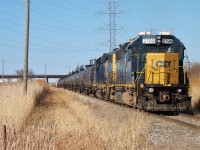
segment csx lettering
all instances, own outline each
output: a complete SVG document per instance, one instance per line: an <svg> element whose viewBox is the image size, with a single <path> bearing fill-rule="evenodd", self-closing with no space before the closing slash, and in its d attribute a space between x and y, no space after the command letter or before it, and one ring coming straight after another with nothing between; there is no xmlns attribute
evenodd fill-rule
<svg viewBox="0 0 200 150"><path fill-rule="evenodd" d="M156 64L156 66L165 67L170 67L171 65L171 61L157 61Z"/></svg>

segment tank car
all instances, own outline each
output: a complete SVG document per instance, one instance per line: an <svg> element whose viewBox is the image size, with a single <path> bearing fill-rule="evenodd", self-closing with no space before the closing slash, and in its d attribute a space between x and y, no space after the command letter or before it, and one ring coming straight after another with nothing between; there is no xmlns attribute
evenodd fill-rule
<svg viewBox="0 0 200 150"><path fill-rule="evenodd" d="M76 75L77 80L76 89L79 90L80 93L84 93L83 92L87 94L91 93L92 91L93 78L94 74L94 70L93 65L87 65L85 66L81 66L80 69L80 73L79 71Z"/></svg>
<svg viewBox="0 0 200 150"><path fill-rule="evenodd" d="M68 74L66 78L62 79L61 78L58 82L58 87L61 87L66 88L71 90L81 92L79 93L84 93L88 94L93 92L93 86L94 70L94 65L90 64L91 65L88 65L77 67L77 69L71 73Z"/></svg>

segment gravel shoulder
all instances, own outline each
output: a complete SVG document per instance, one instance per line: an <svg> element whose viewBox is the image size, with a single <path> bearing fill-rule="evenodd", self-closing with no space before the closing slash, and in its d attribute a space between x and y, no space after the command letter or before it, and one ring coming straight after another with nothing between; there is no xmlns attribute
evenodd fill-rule
<svg viewBox="0 0 200 150"><path fill-rule="evenodd" d="M200 146L200 132L197 132L177 125L173 123L161 120L151 116L145 116L145 114L143 114L144 116L142 117L146 123L142 133L144 138L144 142L145 148L150 149L191 149L198 150ZM137 117L137 113L141 113L139 112L134 112L129 109L111 104L109 104L106 102L92 98L84 96L85 95L79 95L80 99L83 103L89 103L96 110L95 114L98 118L100 114L101 115L109 120L111 116L114 117L120 122L126 123L129 119L128 114L132 113L136 117ZM200 122L194 122L199 125L200 123ZM191 120L187 120L188 123Z"/></svg>

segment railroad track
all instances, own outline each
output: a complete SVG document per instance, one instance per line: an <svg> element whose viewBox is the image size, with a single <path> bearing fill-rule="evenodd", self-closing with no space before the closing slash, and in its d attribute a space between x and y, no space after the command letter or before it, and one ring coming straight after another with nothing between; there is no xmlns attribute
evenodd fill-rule
<svg viewBox="0 0 200 150"><path fill-rule="evenodd" d="M200 121L200 117L198 116L187 114L183 113L179 113L179 116L187 118L189 118L196 121Z"/></svg>
<svg viewBox="0 0 200 150"><path fill-rule="evenodd" d="M180 113L178 113L180 114L175 116L171 116L156 114L148 112L142 111L145 115L150 116L155 118L160 119L164 121L170 122L188 129L194 130L200 132L200 118L198 117L193 116L191 115ZM118 106L122 107L126 107L124 108L129 109L138 113L138 110L133 108L132 107L113 102L109 101L101 100L102 101L102 102L111 104L111 103ZM96 100L100 100L100 99L97 98L93 96L83 95L85 94L81 94L79 95L85 96L89 98L92 98Z"/></svg>
<svg viewBox="0 0 200 150"><path fill-rule="evenodd" d="M180 114L176 116L166 116L166 117L177 120L181 122L184 122L184 124L189 124L186 126L190 126L191 128L198 129L200 132L200 118L198 117L197 117L190 115L182 113L178 113Z"/></svg>
<svg viewBox="0 0 200 150"><path fill-rule="evenodd" d="M161 115L148 113L149 115L159 119L164 120L168 122L171 122L178 125L183 127L186 128L198 131L199 133L200 131L200 118L192 116L193 115L188 115L180 113L179 115L175 116L171 116Z"/></svg>

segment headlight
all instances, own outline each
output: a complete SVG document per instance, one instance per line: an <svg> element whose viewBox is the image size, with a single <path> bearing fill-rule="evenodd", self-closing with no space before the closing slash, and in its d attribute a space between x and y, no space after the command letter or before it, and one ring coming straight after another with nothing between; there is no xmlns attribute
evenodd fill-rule
<svg viewBox="0 0 200 150"><path fill-rule="evenodd" d="M182 89L177 89L177 92L180 93L182 92Z"/></svg>
<svg viewBox="0 0 200 150"><path fill-rule="evenodd" d="M152 93L154 92L154 89L153 88L149 88L149 92Z"/></svg>
<svg viewBox="0 0 200 150"><path fill-rule="evenodd" d="M162 36L157 36L157 40L158 38L160 41L161 37Z"/></svg>

